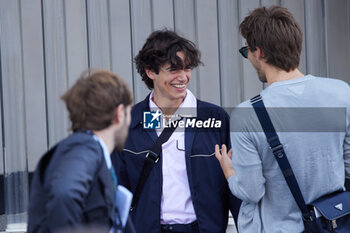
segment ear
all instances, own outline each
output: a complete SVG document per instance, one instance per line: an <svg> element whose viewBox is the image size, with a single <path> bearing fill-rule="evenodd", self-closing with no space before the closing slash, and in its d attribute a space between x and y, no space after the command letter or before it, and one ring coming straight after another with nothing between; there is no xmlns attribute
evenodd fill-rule
<svg viewBox="0 0 350 233"><path fill-rule="evenodd" d="M258 47L256 47L257 53L257 57L259 60L264 59L264 54L262 50Z"/></svg>
<svg viewBox="0 0 350 233"><path fill-rule="evenodd" d="M124 111L125 113L125 106L122 104L121 104L117 106L114 111L114 123L119 124L122 122L124 122L125 115Z"/></svg>
<svg viewBox="0 0 350 233"><path fill-rule="evenodd" d="M145 69L145 71L148 77L153 80L155 79L155 72L151 70L147 69Z"/></svg>

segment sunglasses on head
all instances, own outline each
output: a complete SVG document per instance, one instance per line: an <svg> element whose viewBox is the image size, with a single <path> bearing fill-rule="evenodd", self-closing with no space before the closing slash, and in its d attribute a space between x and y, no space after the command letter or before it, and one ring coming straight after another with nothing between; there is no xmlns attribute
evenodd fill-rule
<svg viewBox="0 0 350 233"><path fill-rule="evenodd" d="M248 49L250 49L250 47L249 46L245 46L241 48L240 47L239 51L244 58L248 58Z"/></svg>

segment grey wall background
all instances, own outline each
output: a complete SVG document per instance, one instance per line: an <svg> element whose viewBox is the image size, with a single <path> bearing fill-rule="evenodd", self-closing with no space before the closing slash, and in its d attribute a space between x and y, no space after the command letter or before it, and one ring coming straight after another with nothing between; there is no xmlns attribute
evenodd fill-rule
<svg viewBox="0 0 350 233"><path fill-rule="evenodd" d="M250 63L238 54L238 49L245 44L238 32L238 25L249 12L258 6L280 5L288 8L294 15L302 27L304 34L304 41L300 67L302 72L341 79L350 83L350 0L120 0L0 0L0 72L1 76L0 115L0 159L4 155L4 162L18 157L18 163L28 163L30 172L34 170L39 158L47 148L53 145L68 134L69 122L63 102L58 99L75 81L83 70L89 67L110 69L124 78L132 88L136 102L142 100L149 92L136 72L132 59L137 53L147 37L153 30L167 27L194 41L202 52L202 61L206 64L193 71L190 88L198 98L215 103L224 107L232 107L258 93L263 87ZM17 170L15 166L9 170Z"/></svg>

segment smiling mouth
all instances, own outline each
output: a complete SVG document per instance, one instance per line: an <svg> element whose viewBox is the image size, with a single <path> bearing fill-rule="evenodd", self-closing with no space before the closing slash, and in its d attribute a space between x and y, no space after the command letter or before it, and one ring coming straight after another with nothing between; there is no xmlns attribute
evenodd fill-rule
<svg viewBox="0 0 350 233"><path fill-rule="evenodd" d="M177 88L183 88L187 85L185 84L170 84L173 86Z"/></svg>

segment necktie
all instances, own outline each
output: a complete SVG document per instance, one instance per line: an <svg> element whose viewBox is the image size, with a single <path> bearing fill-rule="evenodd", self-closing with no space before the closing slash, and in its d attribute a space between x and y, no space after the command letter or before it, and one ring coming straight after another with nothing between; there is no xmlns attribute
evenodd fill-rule
<svg viewBox="0 0 350 233"><path fill-rule="evenodd" d="M117 177L114 169L113 166L109 169L111 174L111 175L114 186L114 191L118 190L117 189L118 182L117 181Z"/></svg>
<svg viewBox="0 0 350 233"><path fill-rule="evenodd" d="M110 233L112 232L115 233L119 233L122 231L119 229L123 228L121 226L121 222L119 212L117 208L115 208L115 217L116 215L114 226L111 228ZM114 193L116 193L117 189L117 185L118 185L117 181L117 177L114 169L113 166L109 169L109 170L111 174L111 177L113 181L114 187Z"/></svg>

